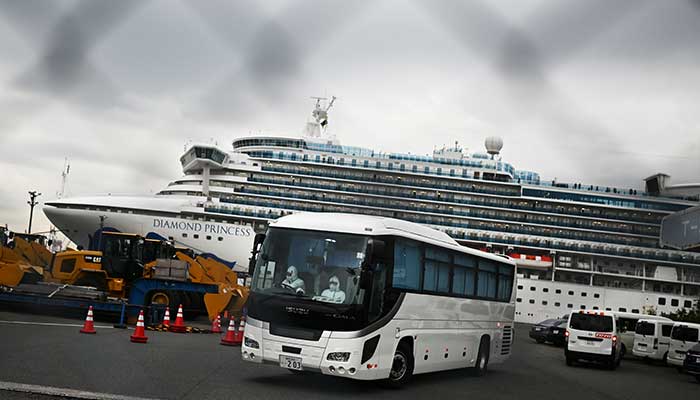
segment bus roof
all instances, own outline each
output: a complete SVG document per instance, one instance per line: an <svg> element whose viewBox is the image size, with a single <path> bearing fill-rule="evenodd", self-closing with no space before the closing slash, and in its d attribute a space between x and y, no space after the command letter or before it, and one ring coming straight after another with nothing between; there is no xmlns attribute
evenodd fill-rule
<svg viewBox="0 0 700 400"><path fill-rule="evenodd" d="M404 237L470 254L503 262L514 264L514 262L508 258L474 249L461 245L445 233L420 224L410 222L392 218L342 213L323 213L303 212L284 216L270 223L270 227L282 228L337 232L369 236L391 235Z"/></svg>

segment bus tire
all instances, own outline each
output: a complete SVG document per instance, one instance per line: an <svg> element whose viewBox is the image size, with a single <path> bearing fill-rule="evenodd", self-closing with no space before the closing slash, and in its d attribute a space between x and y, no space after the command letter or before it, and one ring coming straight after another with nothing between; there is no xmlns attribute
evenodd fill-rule
<svg viewBox="0 0 700 400"><path fill-rule="evenodd" d="M477 358L474 366L471 370L471 374L474 376L484 376L487 371L490 352L490 341L488 337L485 336L481 338Z"/></svg>
<svg viewBox="0 0 700 400"><path fill-rule="evenodd" d="M412 352L408 342L402 341L397 348L393 360L391 370L389 376L385 381L386 386L392 388L399 388L405 385L409 381L413 374L414 366L414 360Z"/></svg>

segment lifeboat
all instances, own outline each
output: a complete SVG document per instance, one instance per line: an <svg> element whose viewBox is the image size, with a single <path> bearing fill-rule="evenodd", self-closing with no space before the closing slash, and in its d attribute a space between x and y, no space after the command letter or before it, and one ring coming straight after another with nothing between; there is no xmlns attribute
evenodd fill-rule
<svg viewBox="0 0 700 400"><path fill-rule="evenodd" d="M517 263L515 264L522 267L539 268L551 268L553 264L553 260L551 256L541 255L534 255L518 253L510 253L509 256Z"/></svg>

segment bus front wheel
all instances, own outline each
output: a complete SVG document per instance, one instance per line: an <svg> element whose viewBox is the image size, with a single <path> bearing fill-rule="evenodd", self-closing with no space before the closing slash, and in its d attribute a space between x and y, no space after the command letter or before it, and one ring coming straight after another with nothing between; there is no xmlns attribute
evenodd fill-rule
<svg viewBox="0 0 700 400"><path fill-rule="evenodd" d="M483 337L481 340L475 365L471 371L473 376L482 376L486 374L488 365L490 349L490 343L488 337Z"/></svg>
<svg viewBox="0 0 700 400"><path fill-rule="evenodd" d="M407 342L404 341L399 344L394 355L389 377L385 382L390 388L398 388L406 384L410 379L413 373L414 363L412 352Z"/></svg>

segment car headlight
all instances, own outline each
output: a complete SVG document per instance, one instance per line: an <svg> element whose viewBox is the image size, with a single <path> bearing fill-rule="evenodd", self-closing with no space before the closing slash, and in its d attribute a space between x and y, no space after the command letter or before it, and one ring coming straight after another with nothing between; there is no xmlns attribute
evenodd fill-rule
<svg viewBox="0 0 700 400"><path fill-rule="evenodd" d="M328 354L327 359L329 361L343 362L347 362L348 361L350 356L350 352L333 352Z"/></svg>
<svg viewBox="0 0 700 400"><path fill-rule="evenodd" d="M245 346L256 349L259 349L259 343L255 340L252 339L248 337L246 337L245 336L244 341Z"/></svg>

